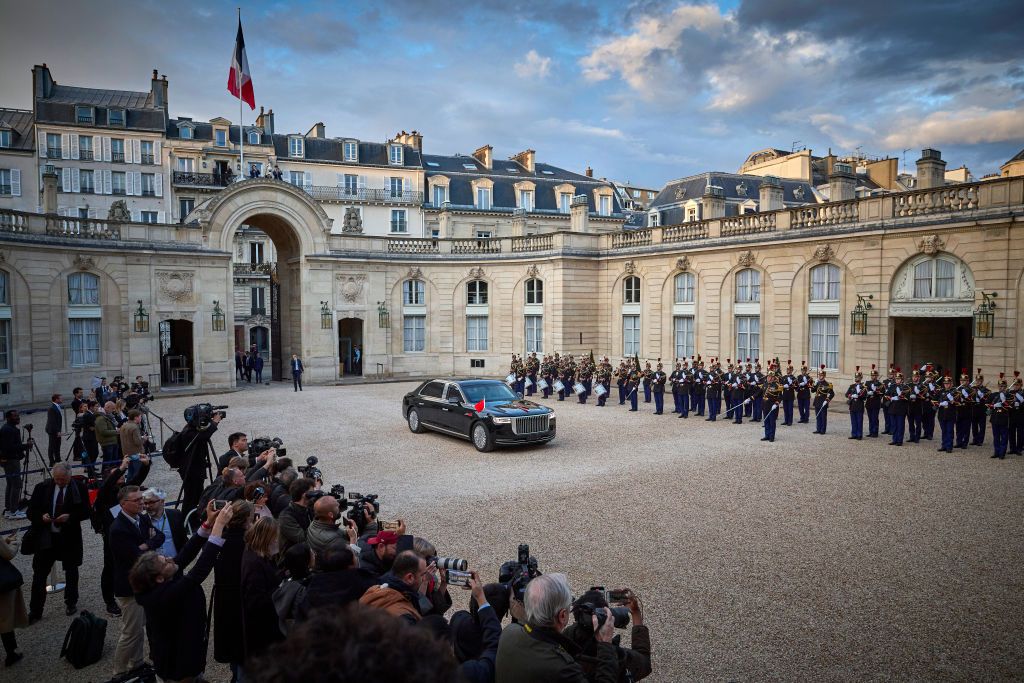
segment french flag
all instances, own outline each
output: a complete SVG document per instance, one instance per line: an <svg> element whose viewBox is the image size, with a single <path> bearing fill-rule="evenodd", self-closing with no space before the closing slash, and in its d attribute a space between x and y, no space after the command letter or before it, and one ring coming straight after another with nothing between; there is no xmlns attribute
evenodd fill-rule
<svg viewBox="0 0 1024 683"><path fill-rule="evenodd" d="M227 86L228 91L234 96L247 103L251 109L255 110L255 98L245 47L241 24L239 20L236 42L232 57Z"/></svg>

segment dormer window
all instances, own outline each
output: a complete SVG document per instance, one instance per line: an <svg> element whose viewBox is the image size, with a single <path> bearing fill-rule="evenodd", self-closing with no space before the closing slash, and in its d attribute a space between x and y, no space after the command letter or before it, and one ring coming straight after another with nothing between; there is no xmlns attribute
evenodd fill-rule
<svg viewBox="0 0 1024 683"><path fill-rule="evenodd" d="M0 130L0 148L11 148L12 134L11 130Z"/></svg>
<svg viewBox="0 0 1024 683"><path fill-rule="evenodd" d="M227 146L227 131L223 129L217 129L215 132L215 145L219 147L223 147Z"/></svg>
<svg viewBox="0 0 1024 683"><path fill-rule="evenodd" d="M393 165L403 165L403 146L392 144L389 149L389 163Z"/></svg>
<svg viewBox="0 0 1024 683"><path fill-rule="evenodd" d="M346 140L343 144L343 160L347 162L358 162L358 145L357 141L351 140Z"/></svg>
<svg viewBox="0 0 1024 683"><path fill-rule="evenodd" d="M189 126L184 126L179 129L179 139L192 139L193 135L192 134L192 130Z"/></svg>
<svg viewBox="0 0 1024 683"><path fill-rule="evenodd" d="M94 124L94 111L92 107L88 106L76 106L76 122L80 124Z"/></svg>
<svg viewBox="0 0 1024 683"><path fill-rule="evenodd" d="M108 125L115 126L125 126L125 109L108 109Z"/></svg>
<svg viewBox="0 0 1024 683"><path fill-rule="evenodd" d="M292 157L300 158L304 157L304 139L300 136L291 136L289 139L289 156Z"/></svg>
<svg viewBox="0 0 1024 683"><path fill-rule="evenodd" d="M260 138L260 132L253 130L248 133L248 143L251 145L259 145L261 141Z"/></svg>

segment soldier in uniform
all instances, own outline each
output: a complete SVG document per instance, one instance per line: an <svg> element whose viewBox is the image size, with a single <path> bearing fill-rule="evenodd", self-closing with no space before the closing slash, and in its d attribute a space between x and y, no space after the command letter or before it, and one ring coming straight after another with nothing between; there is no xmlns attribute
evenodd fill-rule
<svg viewBox="0 0 1024 683"><path fill-rule="evenodd" d="M537 376L539 365L535 352L532 352L526 363L526 371L529 382L526 392L526 396L531 396L536 392Z"/></svg>
<svg viewBox="0 0 1024 683"><path fill-rule="evenodd" d="M545 385L542 391L542 397L545 399L549 398L552 392L551 385L553 381L552 360L551 356L545 354L541 367L541 376L545 384Z"/></svg>
<svg viewBox="0 0 1024 683"><path fill-rule="evenodd" d="M851 434L850 439L862 440L863 436L863 422L867 390L867 386L863 381L863 374L860 370L860 366L856 366L854 381L847 390L845 394L849 408L851 423Z"/></svg>
<svg viewBox="0 0 1024 683"><path fill-rule="evenodd" d="M919 443L921 435L921 423L923 411L923 398L921 394L921 377L918 365L914 364L912 372L911 379L909 386L910 390L908 394L909 407L908 412L909 437L907 440L912 443Z"/></svg>
<svg viewBox="0 0 1024 683"><path fill-rule="evenodd" d="M752 417L753 407L753 398L755 389L753 367L748 356L746 360L746 364L744 376L745 388L744 404L743 411L746 417Z"/></svg>
<svg viewBox="0 0 1024 683"><path fill-rule="evenodd" d="M893 422L890 411L891 405L891 401L890 397L892 388L895 384L894 371L895 365L891 362L887 372L887 376L883 383L883 399L882 406L884 422L884 429L882 434L891 435L893 430Z"/></svg>
<svg viewBox="0 0 1024 683"><path fill-rule="evenodd" d="M1014 380L1008 390L1012 393L1008 424L1008 446L1010 454L1021 455L1024 450L1024 386L1022 382L1020 371L1014 371Z"/></svg>
<svg viewBox="0 0 1024 683"><path fill-rule="evenodd" d="M931 402L935 409L939 424L941 437L941 445L938 452L953 453L954 431L959 400L959 394L954 390L952 377L947 372L940 389L932 394Z"/></svg>
<svg viewBox="0 0 1024 683"><path fill-rule="evenodd" d="M653 377L654 371L652 370L650 361L646 361L642 375L643 381L644 402L649 404L652 400L652 392L651 381Z"/></svg>
<svg viewBox="0 0 1024 683"><path fill-rule="evenodd" d="M867 390L866 395L865 406L868 418L869 437L876 438L879 436L879 412L881 408L884 391L884 387L879 380L879 373L875 364L872 364L870 378L866 384Z"/></svg>
<svg viewBox="0 0 1024 683"><path fill-rule="evenodd" d="M930 364L924 365L924 375L922 385L922 392L924 396L922 416L922 438L926 440L932 440L934 435L935 423L935 407L931 400L932 396L941 389L934 367Z"/></svg>
<svg viewBox="0 0 1024 683"><path fill-rule="evenodd" d="M765 386L765 376L762 371L762 367L758 358L755 358L755 363L752 382L753 388L751 407L751 418L757 421L761 421L763 417L762 406L762 398Z"/></svg>
<svg viewBox="0 0 1024 683"><path fill-rule="evenodd" d="M581 404L586 404L592 385L592 369L588 358L581 355L578 367L577 381L582 385L584 390L578 396L578 402Z"/></svg>
<svg viewBox="0 0 1024 683"><path fill-rule="evenodd" d="M691 407L691 382L692 376L686 359L684 357L678 381L679 383L680 409L679 418L687 418Z"/></svg>
<svg viewBox="0 0 1024 683"><path fill-rule="evenodd" d="M764 434L762 441L774 442L775 438L779 407L781 403L783 390L779 383L778 373L770 367L766 380L766 385L762 398L762 405L766 415L763 420Z"/></svg>
<svg viewBox="0 0 1024 683"><path fill-rule="evenodd" d="M641 380L641 371L637 364L633 364L627 376L627 381L626 388L630 405L629 412L635 412L638 410L638 393Z"/></svg>
<svg viewBox="0 0 1024 683"><path fill-rule="evenodd" d="M696 416L704 416L706 403L706 374L701 356L698 355L693 367L691 389L693 400L692 407Z"/></svg>
<svg viewBox="0 0 1024 683"><path fill-rule="evenodd" d="M628 370L624 361L620 361L620 365L615 371L614 376L616 381L618 392L619 405L625 405L626 396L625 387L628 375Z"/></svg>
<svg viewBox="0 0 1024 683"><path fill-rule="evenodd" d="M992 458L1005 459L1008 442L1008 431L1010 404L1012 397L1008 390L1007 382L1002 371L999 375L997 391L991 392L986 399L988 409L990 413L990 418L993 434L994 453Z"/></svg>
<svg viewBox="0 0 1024 683"><path fill-rule="evenodd" d="M597 406L604 407L610 394L610 388L613 371L609 359L605 357L597 370L597 377L599 385L605 390L598 397Z"/></svg>
<svg viewBox="0 0 1024 683"><path fill-rule="evenodd" d="M733 381L730 388L732 404L730 408L735 424L743 424L744 408L747 401L746 395L745 374L741 372L737 372L734 377Z"/></svg>
<svg viewBox="0 0 1024 683"><path fill-rule="evenodd" d="M984 384L984 378L982 374L982 369L978 367L976 376L972 386L974 393L974 403L972 413L972 430L973 436L972 445L979 446L983 445L985 439L986 427L986 419L988 411L988 396L990 392Z"/></svg>
<svg viewBox="0 0 1024 683"><path fill-rule="evenodd" d="M717 421L717 416L721 412L722 391L722 378L721 367L717 358L713 358L709 373L708 374L707 385L705 396L708 408L708 416L707 421Z"/></svg>
<svg viewBox="0 0 1024 683"><path fill-rule="evenodd" d="M796 393L797 379L794 374L794 369L791 359L787 361L786 375L782 379L781 383L782 389L782 394L783 426L793 426L794 404Z"/></svg>
<svg viewBox="0 0 1024 683"><path fill-rule="evenodd" d="M824 435L827 429L827 424L828 406L835 394L832 384L827 381L826 376L825 365L821 364L818 374L818 379L814 386L814 392L813 407L816 417L816 430L812 433Z"/></svg>
<svg viewBox="0 0 1024 683"><path fill-rule="evenodd" d="M680 360L676 359L674 371L669 376L669 381L673 399L673 413L678 415L681 411L681 405L679 385L678 383L681 372L681 365Z"/></svg>
<svg viewBox="0 0 1024 683"><path fill-rule="evenodd" d="M960 395L959 403L957 411L956 430L956 449L966 449L970 440L973 415L973 394L970 385L970 377L965 367L961 372L960 383L957 387L957 391Z"/></svg>
<svg viewBox="0 0 1024 683"><path fill-rule="evenodd" d="M903 375L899 368L896 368L894 379L887 392L890 401L889 409L892 431L892 440L889 445L903 446L905 426L905 419L909 410L909 398L910 388L903 383Z"/></svg>
<svg viewBox="0 0 1024 683"><path fill-rule="evenodd" d="M806 361L802 361L801 372L797 379L797 387L796 394L799 417L798 423L808 423L810 412L810 401L812 382L808 372L809 368L806 364Z"/></svg>
<svg viewBox="0 0 1024 683"><path fill-rule="evenodd" d="M654 414L659 415L663 414L664 402L664 395L665 385L667 381L667 376L663 369L663 364L658 362L656 370L652 377L652 391L656 409Z"/></svg>

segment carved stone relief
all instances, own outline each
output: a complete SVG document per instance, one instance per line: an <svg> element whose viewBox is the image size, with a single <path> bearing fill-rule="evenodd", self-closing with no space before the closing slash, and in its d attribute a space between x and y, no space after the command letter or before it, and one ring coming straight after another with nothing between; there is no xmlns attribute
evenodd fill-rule
<svg viewBox="0 0 1024 683"><path fill-rule="evenodd" d="M363 232L362 225L362 218L360 210L351 206L345 209L342 227L342 233L357 234Z"/></svg>
<svg viewBox="0 0 1024 683"><path fill-rule="evenodd" d="M676 267L677 269L684 272L689 270L690 264L689 260L687 256L684 256L678 259L677 258Z"/></svg>
<svg viewBox="0 0 1024 683"><path fill-rule="evenodd" d="M738 264L743 267L749 267L753 265L756 261L755 255L750 249L739 254L738 260Z"/></svg>
<svg viewBox="0 0 1024 683"><path fill-rule="evenodd" d="M336 278L339 284L338 287L339 296L345 303L350 304L362 303L365 289L366 279L366 275L351 275L339 274Z"/></svg>
<svg viewBox="0 0 1024 683"><path fill-rule="evenodd" d="M476 267L470 269L469 274L469 278L475 280L479 279L483 279L485 275L483 267Z"/></svg>
<svg viewBox="0 0 1024 683"><path fill-rule="evenodd" d="M95 261L92 257L79 254L75 256L74 262L74 266L80 270L85 271L92 269L96 267Z"/></svg>
<svg viewBox="0 0 1024 683"><path fill-rule="evenodd" d="M530 265L527 271L527 276L530 278L537 278L539 271L538 267L535 265Z"/></svg>
<svg viewBox="0 0 1024 683"><path fill-rule="evenodd" d="M156 276L158 287L158 300L179 303L194 303L194 273L190 271L157 271Z"/></svg>
<svg viewBox="0 0 1024 683"><path fill-rule="evenodd" d="M624 266L625 274L632 275L636 273L636 266L634 261L630 260L625 262Z"/></svg>
<svg viewBox="0 0 1024 683"><path fill-rule="evenodd" d="M943 240L937 235L934 234L922 239L919 243L919 250L926 255L933 255L944 248L945 245Z"/></svg>
<svg viewBox="0 0 1024 683"><path fill-rule="evenodd" d="M422 270L418 267L414 266L409 269L407 276L408 279L422 279Z"/></svg>
<svg viewBox="0 0 1024 683"><path fill-rule="evenodd" d="M814 258L820 262L824 263L830 261L835 255L833 250L829 244L821 244L816 249L814 253Z"/></svg>

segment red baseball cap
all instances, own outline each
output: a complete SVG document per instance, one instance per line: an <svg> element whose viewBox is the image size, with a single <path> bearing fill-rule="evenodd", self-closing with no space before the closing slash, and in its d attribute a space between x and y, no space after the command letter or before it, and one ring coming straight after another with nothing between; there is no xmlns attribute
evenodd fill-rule
<svg viewBox="0 0 1024 683"><path fill-rule="evenodd" d="M394 531L385 530L380 532L375 536L370 538L366 541L370 546L381 544L388 545L393 544L397 544L399 537Z"/></svg>

